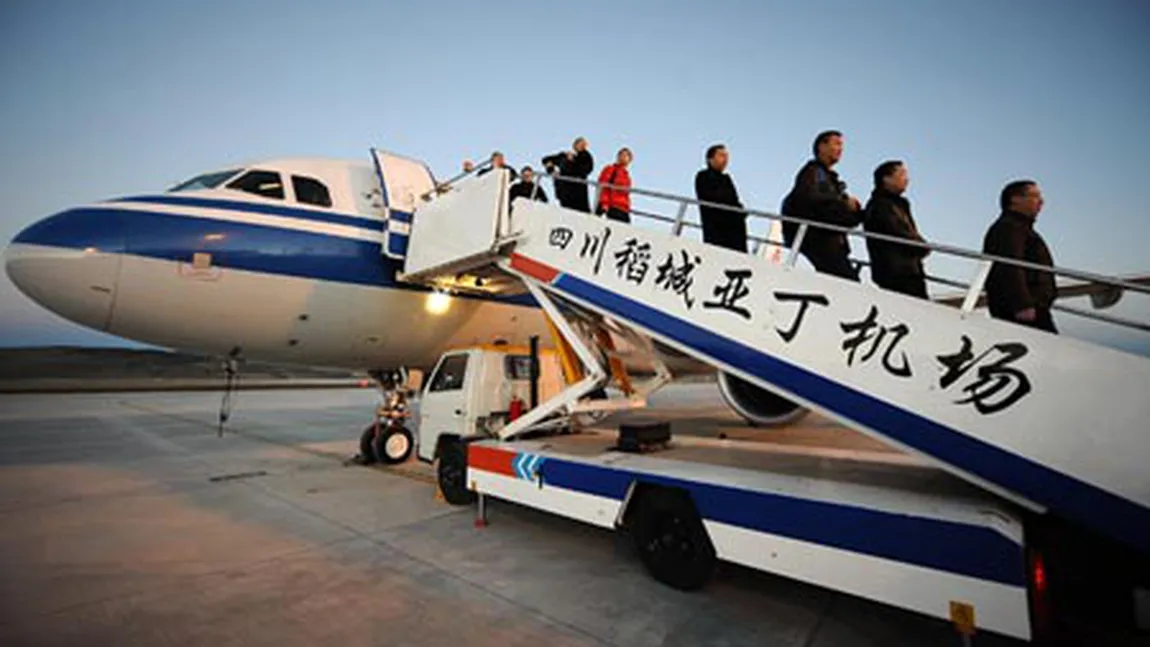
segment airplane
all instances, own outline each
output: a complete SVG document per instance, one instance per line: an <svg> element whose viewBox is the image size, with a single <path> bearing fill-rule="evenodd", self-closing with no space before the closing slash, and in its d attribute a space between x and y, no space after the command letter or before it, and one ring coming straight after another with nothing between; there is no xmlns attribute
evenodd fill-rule
<svg viewBox="0 0 1150 647"><path fill-rule="evenodd" d="M18 234L5 251L5 268L13 283L33 301L71 321L130 340L190 352L305 365L343 367L386 375L404 367L428 370L448 348L489 343L523 345L533 336L550 340L543 313L528 294L496 295L477 277L472 291L450 291L403 281L403 261L412 218L422 197L442 187L424 162L372 148L370 162L309 157L275 159L232 165L199 174L160 193L121 197L64 210L32 224ZM806 413L802 406L719 371L718 387L729 406L754 426L780 426ZM657 346L658 357L676 374L715 371L669 348ZM1077 287L1073 294L1092 293Z"/></svg>
<svg viewBox="0 0 1150 647"><path fill-rule="evenodd" d="M490 341L498 336L514 342L547 331L531 299L454 296L397 281L406 235L395 233L414 207L408 186L434 187L430 172L422 164L389 156L387 186L370 164L313 158L270 160L203 173L156 195L128 196L66 210L31 225L16 236L6 251L6 271L18 288L37 303L76 323L132 340L182 350L222 355L239 346L245 357L279 362L361 368L387 368L425 364L447 346Z"/></svg>
<svg viewBox="0 0 1150 647"><path fill-rule="evenodd" d="M5 251L5 271L19 290L41 306L85 327L150 345L209 355L241 354L244 359L389 372L403 367L429 369L448 348L488 343L523 345L534 335L547 342L550 335L542 312L528 294L499 296L478 290L452 293L402 281L402 269L410 223L420 197L439 186L429 167L419 160L372 149L372 162L309 157L266 160L228 166L197 175L158 194L126 196L71 208L43 219L20 231ZM801 408L770 393L760 393L766 405L753 402L757 388L745 383L734 395L758 424L772 424L796 414ZM677 373L710 369L667 348L663 360Z"/></svg>

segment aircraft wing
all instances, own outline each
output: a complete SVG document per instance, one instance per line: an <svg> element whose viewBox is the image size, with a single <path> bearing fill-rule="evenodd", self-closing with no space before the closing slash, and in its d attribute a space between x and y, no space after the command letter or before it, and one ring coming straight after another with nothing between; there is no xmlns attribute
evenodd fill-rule
<svg viewBox="0 0 1150 647"><path fill-rule="evenodd" d="M1082 296L1090 296L1093 309L1106 309L1118 303L1124 291L1123 288L1085 281L1073 281L1057 285L1058 299L1063 299ZM931 298L935 302L960 308L965 298L965 293L953 293ZM1140 275L1126 276L1120 277L1125 281L1136 284L1150 286L1150 273ZM976 308L980 308L986 306L986 297L985 292L979 296Z"/></svg>

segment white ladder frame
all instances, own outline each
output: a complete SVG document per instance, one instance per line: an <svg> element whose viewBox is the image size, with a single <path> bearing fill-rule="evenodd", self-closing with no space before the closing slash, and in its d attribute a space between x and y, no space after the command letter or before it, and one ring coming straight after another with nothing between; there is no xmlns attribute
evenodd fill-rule
<svg viewBox="0 0 1150 647"><path fill-rule="evenodd" d="M541 422L553 414L565 409L568 415L579 413L608 412L645 408L650 395L670 382L672 378L671 371L655 352L651 340L612 320L610 327L651 357L655 372L654 377L646 381L629 397L579 402L597 389L605 387L612 375L600 362L595 351L574 328L538 280L508 268L504 268L520 279L548 316L564 339L569 343L584 367L586 377L564 389L497 432L500 439L506 441L539 427Z"/></svg>
<svg viewBox="0 0 1150 647"><path fill-rule="evenodd" d="M585 368L586 374L583 379L567 387L555 396L546 400L497 432L500 440L510 440L527 431L550 415L570 406L597 389L604 387L610 375L599 362L592 349L588 347L559 310L558 306L533 278L519 275L525 286L540 305L564 338L570 344Z"/></svg>

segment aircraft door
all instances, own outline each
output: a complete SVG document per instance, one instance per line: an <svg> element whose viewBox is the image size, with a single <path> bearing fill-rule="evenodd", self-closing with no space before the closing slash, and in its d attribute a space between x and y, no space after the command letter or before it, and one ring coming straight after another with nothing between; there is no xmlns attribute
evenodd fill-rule
<svg viewBox="0 0 1150 647"><path fill-rule="evenodd" d="M462 436L469 435L468 421L471 416L467 382L469 367L470 354L466 352L444 354L432 373L420 401L419 455L426 460L433 460L439 436L447 434Z"/></svg>
<svg viewBox="0 0 1150 647"><path fill-rule="evenodd" d="M383 253L392 258L401 259L405 257L414 213L421 201L419 197L435 189L434 177L423 162L372 148L372 156L382 195L385 214L385 236Z"/></svg>

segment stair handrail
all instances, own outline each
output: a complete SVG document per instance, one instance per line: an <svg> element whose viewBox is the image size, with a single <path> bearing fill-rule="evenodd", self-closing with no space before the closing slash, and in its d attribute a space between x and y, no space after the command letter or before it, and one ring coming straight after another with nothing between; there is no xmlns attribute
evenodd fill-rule
<svg viewBox="0 0 1150 647"><path fill-rule="evenodd" d="M685 227L700 228L702 224L685 219L689 207L706 207L773 221L790 222L799 225L792 246L748 233L748 240L787 249L791 252L786 264L793 265L797 260L801 243L811 227L842 233L857 238L878 240L925 249L945 255L977 261L982 265L996 263L1045 272L1090 283L1105 285L1144 294L1150 294L1150 283L1133 282L1120 276L1111 276L1064 266L1048 266L937 242L911 240L881 233L852 228L746 207L740 208L661 191L603 183L593 180L550 173L551 182L571 182L601 189L624 191L632 194L679 204L677 216L672 217L638 209L631 209L631 215L672 225L672 234L679 237ZM1142 331L1150 331L1150 324L1114 316L1085 311L1056 303L1052 309ZM968 284L933 276L925 277L930 281L964 289L971 310L982 294L987 272L979 271L974 282ZM870 265L866 261L851 259L857 265ZM761 247L757 246L751 253L757 253Z"/></svg>
<svg viewBox="0 0 1150 647"><path fill-rule="evenodd" d="M555 182L570 182L600 189L617 190L678 205L676 218L635 208L629 213L633 216L671 225L673 236L680 236L685 228L701 229L701 223L685 218L690 207L705 207L772 221L797 224L799 228L791 246L749 232L747 238L756 244L750 253L757 254L763 244L790 250L787 265L796 264L802 241L812 227L866 240L878 240L938 252L943 255L977 261L981 265L974 282L966 283L928 274L923 278L929 282L965 290L964 310L974 309L982 295L987 273L981 266L998 263L1122 289L1150 295L1150 283L1133 282L1120 276L1111 276L1074 268L1044 265L937 242L912 240L886 234L815 221L810 219L746 207L740 208L667 192L631 186L626 187L584 178L565 176L556 172L545 175ZM1150 332L1150 324L1143 322L1083 310L1055 303L1052 308L1059 311L1124 327ZM432 190L422 195L421 199L428 201L451 190L457 183L493 167L493 156L489 156L473 166L440 183ZM870 266L870 262L852 257L849 261L857 267Z"/></svg>
<svg viewBox="0 0 1150 647"><path fill-rule="evenodd" d="M786 215L744 207L740 208L668 193L633 187L625 187L598 182L582 178L552 175L552 179L581 183L596 187L629 192L635 194L695 206L700 206L745 214L770 220L776 220L828 230L866 239L875 239L920 248L975 260L987 260L1029 269L1038 270L1091 282L1100 283L1143 293L1150 294L1150 286L1127 281L1117 276L1109 276L1062 266L1048 266L1021 260L1009 258L941 243L917 241L890 235L820 222L800 217ZM684 220L682 225L700 228L699 224ZM671 222L679 222L666 216L661 216L655 219ZM645 217L651 217L647 213L639 212Z"/></svg>

